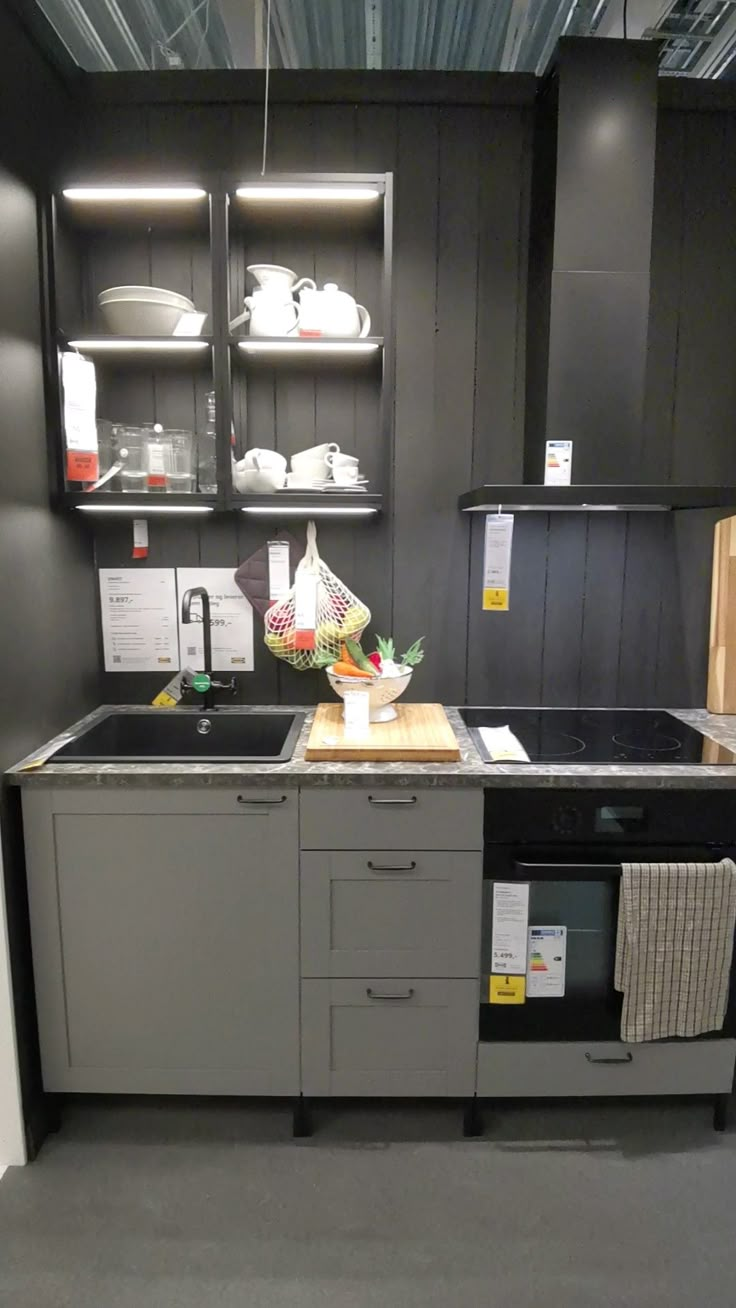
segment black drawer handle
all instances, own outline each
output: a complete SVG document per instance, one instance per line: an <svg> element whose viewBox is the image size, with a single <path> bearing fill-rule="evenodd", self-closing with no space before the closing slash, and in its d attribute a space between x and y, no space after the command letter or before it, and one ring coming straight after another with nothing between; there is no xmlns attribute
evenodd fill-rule
<svg viewBox="0 0 736 1308"><path fill-rule="evenodd" d="M592 1064L605 1065L625 1065L633 1062L633 1054L629 1051L622 1057L595 1057L586 1051L585 1057L588 1062Z"/></svg>
<svg viewBox="0 0 736 1308"><path fill-rule="evenodd" d="M417 865L416 861L411 861L410 863L401 865L384 865L374 864L371 860L367 860L367 866L372 872L387 873L397 873L412 872L416 869Z"/></svg>
<svg viewBox="0 0 736 1308"><path fill-rule="evenodd" d="M379 799L369 795L368 798L369 803L378 806L404 806L413 805L418 802L417 796L412 796L405 799Z"/></svg>
<svg viewBox="0 0 736 1308"><path fill-rule="evenodd" d="M374 991L371 987L367 987L366 990L367 997L372 1000L384 1000L388 1001L397 1000L406 1000L411 999L414 995L415 991L413 986L402 992L382 992Z"/></svg>
<svg viewBox="0 0 736 1308"><path fill-rule="evenodd" d="M237 798L237 803L243 805L279 805L287 801L287 796L284 795L277 799L256 799L238 795Z"/></svg>

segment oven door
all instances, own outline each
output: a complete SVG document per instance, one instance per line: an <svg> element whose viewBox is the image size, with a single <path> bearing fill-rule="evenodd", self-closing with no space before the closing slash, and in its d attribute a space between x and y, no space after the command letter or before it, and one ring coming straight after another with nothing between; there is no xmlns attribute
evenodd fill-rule
<svg viewBox="0 0 736 1308"><path fill-rule="evenodd" d="M479 1036L481 1040L620 1040L621 995L613 988L621 863L630 861L711 860L726 854L709 849L614 846L597 847L511 848L487 846L484 873ZM529 884L529 927L566 927L564 992L525 998L525 1003L495 1003L490 1001L491 946L493 927L493 886L496 881Z"/></svg>

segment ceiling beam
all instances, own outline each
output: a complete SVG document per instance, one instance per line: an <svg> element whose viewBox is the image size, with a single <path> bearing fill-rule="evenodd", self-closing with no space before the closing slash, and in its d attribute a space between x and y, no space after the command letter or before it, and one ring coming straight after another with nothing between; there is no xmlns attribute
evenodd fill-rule
<svg viewBox="0 0 736 1308"><path fill-rule="evenodd" d="M658 26L674 6L674 0L629 0L627 12L627 34L630 39L640 39L646 29ZM624 37L623 24L624 0L609 0L604 13L594 35L598 37Z"/></svg>
<svg viewBox="0 0 736 1308"><path fill-rule="evenodd" d="M500 71L505 72L514 70L517 66L522 43L528 26L528 13L530 0L512 0L503 51L500 64Z"/></svg>
<svg viewBox="0 0 736 1308"><path fill-rule="evenodd" d="M736 44L736 6L734 11L712 41L698 59L688 71L688 76L712 78L727 58L729 49Z"/></svg>
<svg viewBox="0 0 736 1308"><path fill-rule="evenodd" d="M263 17L263 8L261 0L219 0L220 16L228 38L234 68L263 68L265 59L265 37Z"/></svg>

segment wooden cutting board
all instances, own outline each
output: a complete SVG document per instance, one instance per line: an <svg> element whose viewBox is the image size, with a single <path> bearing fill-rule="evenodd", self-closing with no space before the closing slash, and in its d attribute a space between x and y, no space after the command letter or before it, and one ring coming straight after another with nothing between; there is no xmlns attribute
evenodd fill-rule
<svg viewBox="0 0 736 1308"><path fill-rule="evenodd" d="M709 711L718 714L736 714L736 516L718 521L715 527L712 584L707 706Z"/></svg>
<svg viewBox="0 0 736 1308"><path fill-rule="evenodd" d="M344 737L343 707L341 702L318 705L305 753L306 761L382 761L457 762L460 758L458 743L442 706L438 704L396 703L397 718L390 722L371 724L368 735L360 740L346 741Z"/></svg>

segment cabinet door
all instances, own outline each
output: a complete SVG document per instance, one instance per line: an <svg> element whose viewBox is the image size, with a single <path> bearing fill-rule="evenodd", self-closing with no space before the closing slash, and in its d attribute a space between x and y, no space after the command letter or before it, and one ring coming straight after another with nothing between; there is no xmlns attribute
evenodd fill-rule
<svg viewBox="0 0 736 1308"><path fill-rule="evenodd" d="M476 1070L478 994L475 980L369 979L355 980L302 980L302 1073L304 1094L318 1096L466 1096L474 1094Z"/></svg>
<svg viewBox="0 0 736 1308"><path fill-rule="evenodd" d="M48 1090L171 1093L296 1094L299 1089L298 1028L298 829L296 796L272 807L256 805L231 814L168 813L165 795L159 813L104 812L105 796L89 797L99 812L52 812L28 827L29 886L44 1083Z"/></svg>
<svg viewBox="0 0 736 1308"><path fill-rule="evenodd" d="M301 857L301 943L302 977L357 977L372 976L478 977L479 965L482 875L482 854L469 852L432 853L391 851L362 853L336 852L303 853Z"/></svg>

